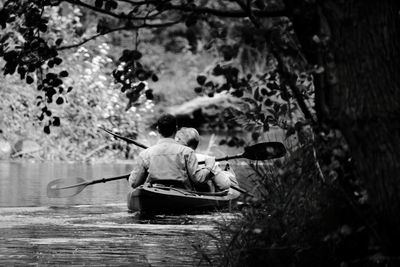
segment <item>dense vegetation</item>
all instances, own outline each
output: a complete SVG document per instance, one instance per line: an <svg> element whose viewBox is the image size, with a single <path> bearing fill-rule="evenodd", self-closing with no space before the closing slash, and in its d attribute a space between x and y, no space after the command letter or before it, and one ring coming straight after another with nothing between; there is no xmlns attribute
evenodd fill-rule
<svg viewBox="0 0 400 267"><path fill-rule="evenodd" d="M26 86L1 109L9 112L4 121L13 116L13 108L22 111L16 125L40 125L46 134L58 132L66 137L65 148L83 141L73 136L76 131L55 130L67 121L76 128L81 120L90 125L80 126L87 143L100 138L95 134L89 138L85 135L98 125L121 129L136 129L135 135L142 130L147 98L157 103L162 99L155 89L162 75L177 70L187 79L177 82L192 85L196 93L212 97L216 94L227 93L243 100L240 108L230 108L213 119L224 121L228 118L245 127L255 141L262 139L273 125L285 129L287 137L296 136L299 142L290 148L290 157L269 167L254 165L257 198L249 198L242 218L226 229L231 234L229 238L219 237L222 256L219 264L257 266L267 262L272 265L325 266L356 266L395 265L399 263L400 217L399 175L400 171L399 107L400 25L398 1L325 0L205 1L155 1L103 0L89 1L69 0L61 1L38 0L34 1L3 1L0 19L2 33L0 54L3 59L3 74L17 74L28 84L35 85L37 98L33 103L29 100L34 87ZM177 85L175 80L168 86L163 85L159 90L165 90ZM181 66L190 61L200 61L199 65ZM89 40L104 40L93 47ZM128 104L123 106L122 93L126 95ZM1 128L10 129L14 119ZM181 92L163 94L177 97ZM207 55L216 60L207 62ZM2 88L5 97L10 94ZM42 135L37 139L47 139Z"/></svg>

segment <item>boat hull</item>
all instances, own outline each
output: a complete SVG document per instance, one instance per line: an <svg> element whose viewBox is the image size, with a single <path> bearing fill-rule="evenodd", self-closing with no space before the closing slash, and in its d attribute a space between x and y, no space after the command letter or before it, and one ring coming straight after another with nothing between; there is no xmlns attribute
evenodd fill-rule
<svg viewBox="0 0 400 267"><path fill-rule="evenodd" d="M163 186L154 186L141 185L128 194L128 209L131 211L138 211L142 213L158 214L183 213L191 213L203 211L214 211L232 208L240 194L231 188L228 193L223 195L213 194L204 194L186 191L187 190Z"/></svg>

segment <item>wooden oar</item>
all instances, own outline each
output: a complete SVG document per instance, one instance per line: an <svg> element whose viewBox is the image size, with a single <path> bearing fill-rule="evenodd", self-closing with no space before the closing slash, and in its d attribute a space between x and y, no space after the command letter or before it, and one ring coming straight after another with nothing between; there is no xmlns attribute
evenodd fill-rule
<svg viewBox="0 0 400 267"><path fill-rule="evenodd" d="M51 182L47 185L47 196L50 198L59 198L70 197L78 194L85 188L90 185L100 183L104 183L110 181L123 179L127 179L129 177L129 173L125 175L117 176L116 177L104 178L95 180L87 181L82 178L60 179L55 180Z"/></svg>

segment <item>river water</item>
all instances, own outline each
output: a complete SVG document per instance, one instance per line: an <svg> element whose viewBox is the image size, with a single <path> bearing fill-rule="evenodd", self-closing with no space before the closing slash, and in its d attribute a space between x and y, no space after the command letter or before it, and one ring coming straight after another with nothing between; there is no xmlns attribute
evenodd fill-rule
<svg viewBox="0 0 400 267"><path fill-rule="evenodd" d="M214 239L209 236L218 233L217 223L233 219L235 214L224 213L172 216L161 215L151 218L144 218L135 213L129 213L126 206L126 195L129 189L126 179L86 187L78 196L62 199L51 199L46 197L46 187L49 182L57 178L79 177L89 180L121 175L129 172L130 164L103 164L36 163L0 161L0 266L63 266L68 265L93 266L211 266L218 263L212 261L218 253ZM203 257L203 252L207 252L208 260Z"/></svg>

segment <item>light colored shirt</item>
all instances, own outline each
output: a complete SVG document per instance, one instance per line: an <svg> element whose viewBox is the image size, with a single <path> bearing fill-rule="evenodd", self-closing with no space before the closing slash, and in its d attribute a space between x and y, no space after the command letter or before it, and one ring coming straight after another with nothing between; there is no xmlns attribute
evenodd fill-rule
<svg viewBox="0 0 400 267"><path fill-rule="evenodd" d="M226 171L221 169L221 168L218 162L216 162L211 170L212 174L211 179L214 183L215 188L219 191L222 191L230 188L231 185L238 185L235 174L232 170ZM200 161L204 161L208 156L203 154L197 153L196 152L196 156L199 162ZM200 165L199 168L201 168Z"/></svg>
<svg viewBox="0 0 400 267"><path fill-rule="evenodd" d="M193 185L196 184L206 183L211 172L206 168L199 168L197 159L193 149L178 143L173 138L161 138L157 144L143 151L136 157L132 171L129 178L129 183L134 189L146 182L154 182L168 180L180 181L189 189L193 189Z"/></svg>

